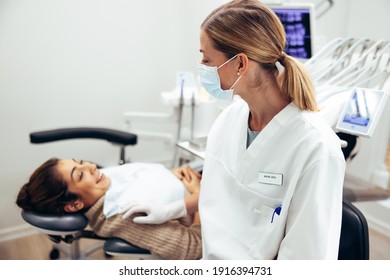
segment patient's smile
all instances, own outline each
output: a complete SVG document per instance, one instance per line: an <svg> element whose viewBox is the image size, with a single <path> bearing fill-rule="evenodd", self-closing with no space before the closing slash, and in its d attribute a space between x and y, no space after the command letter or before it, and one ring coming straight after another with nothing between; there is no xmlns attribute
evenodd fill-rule
<svg viewBox="0 0 390 280"><path fill-rule="evenodd" d="M105 175L99 170L98 169L99 174L98 172L98 178L96 183L98 184L99 182L105 179Z"/></svg>

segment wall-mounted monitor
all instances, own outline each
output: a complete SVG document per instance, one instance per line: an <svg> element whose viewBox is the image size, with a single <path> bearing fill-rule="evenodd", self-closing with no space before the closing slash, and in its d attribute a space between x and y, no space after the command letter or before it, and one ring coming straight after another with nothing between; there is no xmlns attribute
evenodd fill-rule
<svg viewBox="0 0 390 280"><path fill-rule="evenodd" d="M336 130L354 135L371 137L382 114L387 102L389 94L383 90L379 90L363 88L354 88L337 123Z"/></svg>
<svg viewBox="0 0 390 280"><path fill-rule="evenodd" d="M306 60L311 58L314 53L314 44L313 40L314 32L314 20L315 22L314 5L311 3L285 3L281 4L267 4L275 13L279 18L284 26L286 34L287 45L285 50L287 54L299 59Z"/></svg>

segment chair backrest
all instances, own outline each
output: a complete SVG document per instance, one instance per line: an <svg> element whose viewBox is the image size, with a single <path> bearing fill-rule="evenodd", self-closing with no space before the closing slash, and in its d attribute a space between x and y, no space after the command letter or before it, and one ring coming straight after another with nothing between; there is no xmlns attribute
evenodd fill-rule
<svg viewBox="0 0 390 280"><path fill-rule="evenodd" d="M366 220L362 212L348 201L344 200L343 203L341 232L338 259L341 260L369 260L369 238L368 225Z"/></svg>

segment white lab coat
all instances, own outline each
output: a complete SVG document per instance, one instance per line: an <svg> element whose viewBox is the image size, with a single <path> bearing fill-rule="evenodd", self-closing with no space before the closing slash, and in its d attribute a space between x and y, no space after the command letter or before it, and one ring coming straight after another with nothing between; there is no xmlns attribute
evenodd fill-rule
<svg viewBox="0 0 390 280"><path fill-rule="evenodd" d="M246 144L249 109L244 100L238 100L222 112L209 133L202 179L199 206L202 227L203 259L337 259L342 210L342 192L345 169L345 163L338 138L333 131L317 113L301 111L292 102L271 120L246 150ZM280 206L280 213L275 213Z"/></svg>

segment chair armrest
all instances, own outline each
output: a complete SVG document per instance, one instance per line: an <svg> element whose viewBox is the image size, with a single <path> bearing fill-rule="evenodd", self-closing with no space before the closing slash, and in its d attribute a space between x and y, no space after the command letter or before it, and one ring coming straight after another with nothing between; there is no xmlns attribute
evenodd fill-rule
<svg viewBox="0 0 390 280"><path fill-rule="evenodd" d="M127 145L133 145L137 144L137 135L130 133L122 131L111 129L104 128L84 127L75 127L73 128L66 128L42 131L30 133L30 142L36 144L71 139L90 138L95 139L99 139L106 140L114 144Z"/></svg>

